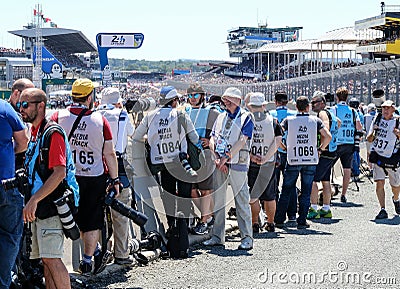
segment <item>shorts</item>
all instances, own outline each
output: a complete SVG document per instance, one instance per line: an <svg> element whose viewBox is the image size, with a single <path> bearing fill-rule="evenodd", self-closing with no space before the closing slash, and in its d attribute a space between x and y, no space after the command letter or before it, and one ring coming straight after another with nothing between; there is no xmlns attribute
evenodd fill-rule
<svg viewBox="0 0 400 289"><path fill-rule="evenodd" d="M387 174L389 179L389 183L392 187L396 187L400 186L400 170L399 168L395 171L391 169L386 169ZM373 177L374 181L383 180L385 180L386 175L385 170L381 167L375 164L373 164Z"/></svg>
<svg viewBox="0 0 400 289"><path fill-rule="evenodd" d="M194 183L192 187L193 189L204 190L212 190L214 189L213 182L213 175L210 175L209 177L202 181L198 183Z"/></svg>
<svg viewBox="0 0 400 289"><path fill-rule="evenodd" d="M43 219L36 218L31 227L32 233L32 250L30 255L30 259L47 258L62 258L64 249L64 239L63 228L59 216L54 216L49 218Z"/></svg>
<svg viewBox="0 0 400 289"><path fill-rule="evenodd" d="M326 181L330 181L332 167L334 159L328 158L321 156L319 159L319 160L318 164L316 168L316 172L314 176L314 182Z"/></svg>
<svg viewBox="0 0 400 289"><path fill-rule="evenodd" d="M79 203L78 212L75 217L75 220L78 225L81 232L86 232L90 231L99 230L103 228L104 222L104 203L106 192L106 185L107 175L100 175L102 176L90 177L76 177L79 187L80 199Z"/></svg>
<svg viewBox="0 0 400 289"><path fill-rule="evenodd" d="M354 146L353 144L344 144L342 145L338 145L337 148L337 152L336 150L337 156L333 164L335 164L338 159L340 159L342 166L345 169L351 169L352 165L353 158Z"/></svg>
<svg viewBox="0 0 400 289"><path fill-rule="evenodd" d="M275 200L276 194L276 188L274 191L274 184L270 185L273 183L274 178L276 184L275 172L274 174L275 168L275 162L270 162L272 163L267 163L261 166L250 166L248 173L248 183L250 191L250 199L260 199L268 201Z"/></svg>

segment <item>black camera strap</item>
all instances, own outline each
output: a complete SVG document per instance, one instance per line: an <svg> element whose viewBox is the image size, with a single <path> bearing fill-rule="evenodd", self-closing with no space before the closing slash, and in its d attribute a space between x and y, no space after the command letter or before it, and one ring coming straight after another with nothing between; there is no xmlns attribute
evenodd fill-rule
<svg viewBox="0 0 400 289"><path fill-rule="evenodd" d="M70 132L68 136L68 140L69 142L71 138L76 129L79 124L81 119L82 119L83 115L89 110L87 108L83 108L76 119L73 124Z"/></svg>

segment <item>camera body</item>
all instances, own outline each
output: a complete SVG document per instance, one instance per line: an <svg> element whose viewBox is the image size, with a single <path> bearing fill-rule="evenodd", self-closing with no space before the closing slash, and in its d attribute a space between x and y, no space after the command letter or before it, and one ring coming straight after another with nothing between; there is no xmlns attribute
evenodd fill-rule
<svg viewBox="0 0 400 289"><path fill-rule="evenodd" d="M111 207L111 208L119 213L124 216L130 219L136 224L139 226L142 226L147 222L148 218L146 215L129 207L120 201L115 198L117 194L116 190L112 185L105 198L105 204Z"/></svg>
<svg viewBox="0 0 400 289"><path fill-rule="evenodd" d="M332 102L334 102L334 95L331 93L329 92L325 94L325 98L327 103Z"/></svg>
<svg viewBox="0 0 400 289"><path fill-rule="evenodd" d="M138 112L149 111L155 109L156 105L156 103L154 99L152 98L144 98L142 99L128 99L125 104L125 107L128 112L136 113Z"/></svg>

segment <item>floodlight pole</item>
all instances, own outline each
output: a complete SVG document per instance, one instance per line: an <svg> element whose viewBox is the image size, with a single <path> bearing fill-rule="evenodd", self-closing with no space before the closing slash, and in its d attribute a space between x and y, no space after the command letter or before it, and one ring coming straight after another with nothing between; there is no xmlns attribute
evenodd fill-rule
<svg viewBox="0 0 400 289"><path fill-rule="evenodd" d="M42 50L43 46L42 27L42 12L41 5L37 3L37 6L35 18L35 53L36 51L35 64L33 70L33 82L35 86L36 87L41 89L42 87L42 81L41 77L42 71Z"/></svg>

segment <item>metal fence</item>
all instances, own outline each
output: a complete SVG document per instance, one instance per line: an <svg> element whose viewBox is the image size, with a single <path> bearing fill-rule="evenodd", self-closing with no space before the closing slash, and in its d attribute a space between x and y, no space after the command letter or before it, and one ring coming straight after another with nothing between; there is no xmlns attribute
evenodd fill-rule
<svg viewBox="0 0 400 289"><path fill-rule="evenodd" d="M369 64L348 68L343 68L321 73L290 79L278 81L252 83L250 84L218 84L207 82L199 82L206 91L215 94L222 94L227 87L234 86L242 90L244 95L250 92L258 91L264 93L268 101L273 100L276 91L284 91L288 94L290 98L295 99L301 95L311 97L315 90L334 93L338 87L345 86L350 90L350 97L356 97L362 102L367 103L371 103L372 91L379 88L384 90L386 95L386 99L392 99L398 106L400 101L399 97L400 59L394 60ZM174 86L180 90L186 90L189 84L188 82L168 80L168 84Z"/></svg>

